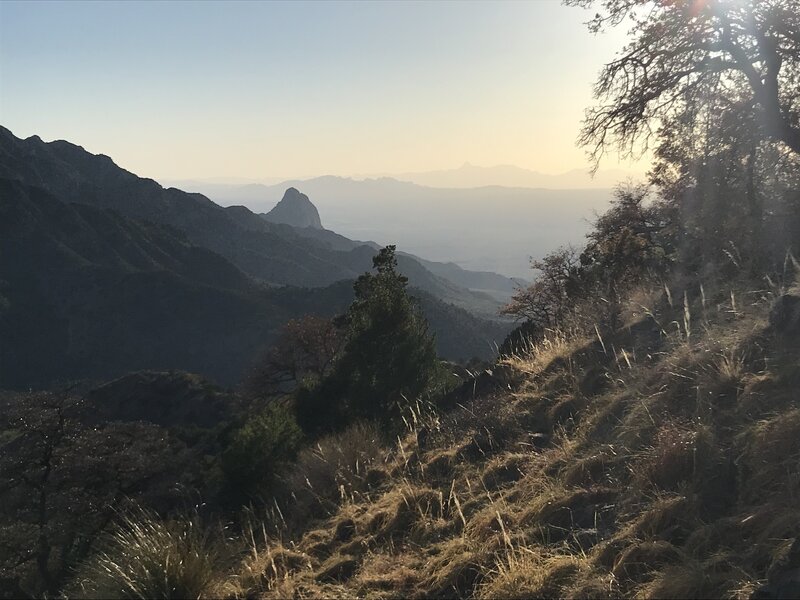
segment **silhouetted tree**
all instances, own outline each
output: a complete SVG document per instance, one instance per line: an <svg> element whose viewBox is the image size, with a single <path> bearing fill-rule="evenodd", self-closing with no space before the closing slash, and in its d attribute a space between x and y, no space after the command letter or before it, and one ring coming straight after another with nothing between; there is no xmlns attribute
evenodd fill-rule
<svg viewBox="0 0 800 600"><path fill-rule="evenodd" d="M516 292L512 298L511 302L502 309L503 313L527 321L540 329L562 325L565 317L573 307L582 290L582 283L578 253L573 247L565 247L546 255L543 259L531 261L531 268L538 273L533 284Z"/></svg>
<svg viewBox="0 0 800 600"><path fill-rule="evenodd" d="M413 401L436 384L442 372L435 350L435 341L417 304L407 293L407 278L398 273L394 246L386 246L373 259L374 272L361 275L354 284L355 298L345 317L346 340L341 356L336 362L332 371L318 386L299 389L296 400L298 420L307 432L339 428L358 418L375 419L389 424L398 413L397 407L407 400Z"/></svg>
<svg viewBox="0 0 800 600"><path fill-rule="evenodd" d="M662 276L669 266L674 249L672 239L666 234L670 221L669 208L660 203L648 201L648 189L644 186L618 188L610 208L595 221L593 229L587 234L588 242L580 257L585 279L606 297L608 301L618 302L622 294L632 285L649 276Z"/></svg>
<svg viewBox="0 0 800 600"><path fill-rule="evenodd" d="M167 510L181 500L180 488L196 484L199 473L185 446L171 439L163 429L143 422L88 425L82 416L93 408L84 406L84 401L71 395L41 392L28 394L0 394L0 581L13 597L21 595L36 597L56 595L72 567L88 553L96 537L111 521L117 510L130 500L143 502L159 510Z"/></svg>
<svg viewBox="0 0 800 600"><path fill-rule="evenodd" d="M800 156L782 144L765 138L746 93L736 99L731 92L707 98L703 106L689 108L662 123L651 179L659 188L663 198L675 206L680 242L680 264L687 270L694 271L716 264L724 254L739 262L743 259L754 273L762 272L767 263L784 255L787 247L798 239L797 220L800 216L793 196L800 187Z"/></svg>
<svg viewBox="0 0 800 600"><path fill-rule="evenodd" d="M525 320L525 324L506 339L501 352L508 354L523 349L526 341L541 336L547 328L562 328L600 323L612 329L616 328L622 299L631 287L649 278L663 277L671 266L674 253L674 235L672 231L673 210L669 203L648 200L648 189L644 186L618 188L610 209L597 219L592 230L587 234L588 242L580 254L573 248L562 248L531 264L538 272L534 283L516 293L502 312Z"/></svg>
<svg viewBox="0 0 800 600"><path fill-rule="evenodd" d="M732 91L735 97L744 93L751 108L750 114L768 137L784 143L796 153L800 153L800 12L796 0L678 0L667 2L656 0L564 0L567 5L598 8L599 12L590 23L590 29L596 32L608 26L631 23L631 40L614 60L603 68L595 88L595 95L601 103L588 111L580 139L581 143L590 147L593 158L598 161L610 144L632 152L640 142L646 146L658 122L670 118L688 106L699 106L709 95Z"/></svg>

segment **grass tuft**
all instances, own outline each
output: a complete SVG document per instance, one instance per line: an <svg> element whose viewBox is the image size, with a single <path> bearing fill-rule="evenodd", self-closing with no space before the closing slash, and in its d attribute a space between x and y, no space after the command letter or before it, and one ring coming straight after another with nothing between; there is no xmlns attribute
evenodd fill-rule
<svg viewBox="0 0 800 600"><path fill-rule="evenodd" d="M82 565L77 578L79 588L76 595L87 598L129 598L138 599L161 598L194 598L215 597L216 591L214 585L223 569L223 538L219 533L205 527L197 516L186 516L167 521L160 520L156 515L144 510L138 510L122 517L119 523L100 543L100 551Z"/></svg>

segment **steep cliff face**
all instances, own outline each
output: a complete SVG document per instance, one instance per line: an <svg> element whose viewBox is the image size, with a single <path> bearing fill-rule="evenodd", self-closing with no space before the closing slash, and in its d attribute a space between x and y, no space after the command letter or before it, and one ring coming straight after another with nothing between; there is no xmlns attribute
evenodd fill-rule
<svg viewBox="0 0 800 600"><path fill-rule="evenodd" d="M293 186L286 190L282 199L274 208L263 216L267 220L276 223L280 223L302 228L309 227L316 229L323 229L318 210L305 194L303 194Z"/></svg>

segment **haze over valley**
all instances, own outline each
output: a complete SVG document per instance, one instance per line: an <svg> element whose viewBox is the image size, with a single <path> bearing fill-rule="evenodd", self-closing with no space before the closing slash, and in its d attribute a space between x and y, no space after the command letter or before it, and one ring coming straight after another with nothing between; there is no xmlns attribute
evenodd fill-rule
<svg viewBox="0 0 800 600"><path fill-rule="evenodd" d="M392 240L402 250L436 261L453 262L466 269L496 272L507 276L526 280L531 278L530 257L537 259L562 245L582 243L596 215L604 211L612 197L612 188L548 189L493 185L453 188L424 186L388 177L364 180L327 176L300 180L293 180L271 185L255 184L212 184L199 181L161 181L166 185L174 185L204 194L224 206L243 205L257 213L267 212L279 201L287 187L296 187L308 196L318 208L326 227L352 239L381 241Z"/></svg>

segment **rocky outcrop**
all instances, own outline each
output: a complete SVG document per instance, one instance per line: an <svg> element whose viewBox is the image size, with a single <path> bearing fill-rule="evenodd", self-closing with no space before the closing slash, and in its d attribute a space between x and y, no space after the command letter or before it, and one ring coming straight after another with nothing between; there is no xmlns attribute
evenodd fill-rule
<svg viewBox="0 0 800 600"><path fill-rule="evenodd" d="M309 198L294 187L291 187L286 190L282 199L275 207L263 216L267 220L276 223L286 224L294 227L303 228L310 227L316 229L323 229L318 211Z"/></svg>

